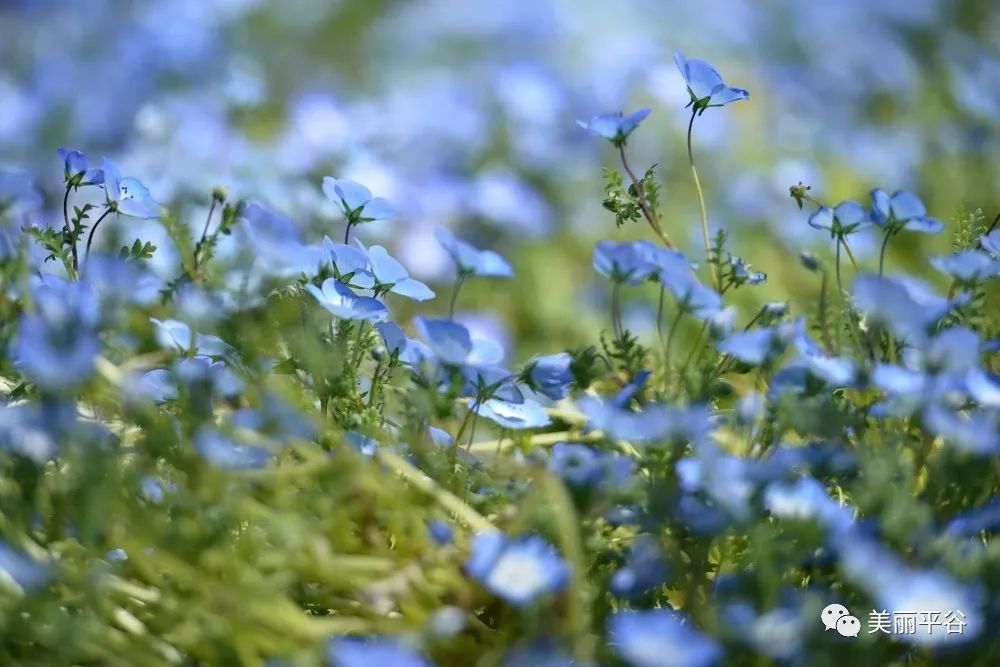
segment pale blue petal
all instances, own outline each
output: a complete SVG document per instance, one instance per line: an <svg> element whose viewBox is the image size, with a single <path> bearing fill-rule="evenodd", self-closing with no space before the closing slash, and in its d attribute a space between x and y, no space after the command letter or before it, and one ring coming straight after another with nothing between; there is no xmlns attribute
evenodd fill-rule
<svg viewBox="0 0 1000 667"><path fill-rule="evenodd" d="M412 278L406 278L395 283L390 291L395 294L409 298L415 301L423 301L431 299L435 297L435 293L425 284Z"/></svg>
<svg viewBox="0 0 1000 667"><path fill-rule="evenodd" d="M379 282L385 284L391 284L396 283L409 277L409 273L401 263L390 255L383 246L376 245L369 248L368 255L371 266L372 272Z"/></svg>

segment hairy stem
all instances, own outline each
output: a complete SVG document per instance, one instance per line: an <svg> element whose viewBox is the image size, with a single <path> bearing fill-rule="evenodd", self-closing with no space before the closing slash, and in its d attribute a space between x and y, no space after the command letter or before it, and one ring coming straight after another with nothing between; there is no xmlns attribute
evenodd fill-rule
<svg viewBox="0 0 1000 667"><path fill-rule="evenodd" d="M650 206L645 195L645 189L644 185L637 177L629 166L624 148L624 144L619 144L619 152L623 167L631 182L636 192L638 202L641 210L644 216L651 227L657 234L666 247L671 248L675 248L675 244L663 230L660 224L655 212Z"/></svg>

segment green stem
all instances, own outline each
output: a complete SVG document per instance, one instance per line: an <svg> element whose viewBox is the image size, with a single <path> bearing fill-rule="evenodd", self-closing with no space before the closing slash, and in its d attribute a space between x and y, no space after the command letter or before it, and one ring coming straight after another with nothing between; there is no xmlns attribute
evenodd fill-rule
<svg viewBox="0 0 1000 667"><path fill-rule="evenodd" d="M667 338L664 350L664 380L665 390L670 374L670 361L673 341L680 322L684 314L684 309L679 309L671 325Z"/></svg>
<svg viewBox="0 0 1000 667"><path fill-rule="evenodd" d="M104 212L97 220L91 228L86 245L85 251L84 264L86 264L95 232L100 223L112 212L113 208L108 207Z"/></svg>
<svg viewBox="0 0 1000 667"><path fill-rule="evenodd" d="M193 254L193 265L196 272L200 262L200 254L207 237L210 224L217 202L216 198L213 196L208 214L206 218L203 230L199 239L195 246Z"/></svg>
<svg viewBox="0 0 1000 667"><path fill-rule="evenodd" d="M438 485L428 476L398 455L382 447L376 452L375 457L420 490L432 497L440 505L476 531L496 531L495 527L471 507L456 496Z"/></svg>
<svg viewBox="0 0 1000 667"><path fill-rule="evenodd" d="M63 202L64 227L67 238L70 242L72 261L72 266L74 274L79 270L78 251L76 245L76 241L69 218L68 211L68 199L72 187L68 185L65 192ZM74 275L73 278L77 277Z"/></svg>
<svg viewBox="0 0 1000 667"><path fill-rule="evenodd" d="M841 244L837 242L835 252L835 261L836 279L839 292L843 299L843 289L841 277L841 269L840 265L841 261Z"/></svg>
<svg viewBox="0 0 1000 667"><path fill-rule="evenodd" d="M893 234L892 230L887 230L880 250L879 261L879 276L882 277L883 275L884 261L889 241Z"/></svg>
<svg viewBox="0 0 1000 667"><path fill-rule="evenodd" d="M460 290L465 280L465 276L460 274L456 280L449 304L449 319L454 319L454 312Z"/></svg>
<svg viewBox="0 0 1000 667"><path fill-rule="evenodd" d="M618 145L622 165L636 192L638 203L643 214L650 226L657 234L666 247L671 248L675 248L675 244L663 230L655 212L649 204L646 198L644 185L636 176L630 167L627 160L624 148L624 143Z"/></svg>
<svg viewBox="0 0 1000 667"><path fill-rule="evenodd" d="M699 200L701 227L707 262L711 270L713 281L721 292L722 288L720 280L714 261L708 227L707 210L703 192L693 154L692 141L693 124L697 114L696 108L692 113L687 132L687 147L689 163Z"/></svg>
<svg viewBox="0 0 1000 667"><path fill-rule="evenodd" d="M848 257L851 262L855 272L860 272L860 268L846 240L845 236L841 235L839 238L842 245L848 256Z"/></svg>

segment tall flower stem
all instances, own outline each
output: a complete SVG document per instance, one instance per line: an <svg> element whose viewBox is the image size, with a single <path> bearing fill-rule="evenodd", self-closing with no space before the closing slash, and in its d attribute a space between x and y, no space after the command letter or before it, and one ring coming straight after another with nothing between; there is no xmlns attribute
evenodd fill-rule
<svg viewBox="0 0 1000 667"><path fill-rule="evenodd" d="M350 233L353 223L351 220L348 220L347 225L345 231L344 244L349 244L349 239Z"/></svg>
<svg viewBox="0 0 1000 667"><path fill-rule="evenodd" d="M459 293L462 286L465 280L465 275L459 275L455 283L449 304L448 319L454 319L454 313Z"/></svg>
<svg viewBox="0 0 1000 667"><path fill-rule="evenodd" d="M85 252L84 263L86 264L94 236L99 224L114 210L109 206L99 218L95 222L90 231L86 245Z"/></svg>
<svg viewBox="0 0 1000 667"><path fill-rule="evenodd" d="M880 250L879 261L879 276L883 277L884 261L888 244L893 234L892 230L887 230Z"/></svg>
<svg viewBox="0 0 1000 667"><path fill-rule="evenodd" d="M663 230L655 212L649 204L645 194L645 189L644 184L640 181L632 170L628 163L625 151L624 142L618 145L621 162L626 173L629 177L632 185L636 192L637 201L644 216L651 227L657 234L665 246L672 249L676 247L674 243L670 238Z"/></svg>
<svg viewBox="0 0 1000 667"><path fill-rule="evenodd" d="M78 271L79 267L78 252L76 245L76 241L70 221L68 211L68 200L72 187L71 185L67 185L63 200L64 227L67 238L70 242L70 246L72 259L72 267L74 272Z"/></svg>
<svg viewBox="0 0 1000 667"><path fill-rule="evenodd" d="M841 270L840 266L841 262L841 243L836 243L835 256L835 266L837 286L840 293L843 294L843 287L841 277ZM842 242L843 237L839 237Z"/></svg>
<svg viewBox="0 0 1000 667"><path fill-rule="evenodd" d="M843 247L855 271L856 272L860 272L860 268L846 240L846 236L842 235L839 238L839 242Z"/></svg>
<svg viewBox="0 0 1000 667"><path fill-rule="evenodd" d="M711 243L708 226L707 210L703 192L693 154L692 143L692 134L694 121L697 115L697 109L693 109L687 132L687 148L690 167L699 201L701 228L706 256L712 275L713 281L721 292L721 284L712 253Z"/></svg>
<svg viewBox="0 0 1000 667"><path fill-rule="evenodd" d="M201 252L207 238L210 224L217 202L216 198L213 196L201 235L195 246L193 254L193 265L196 272L198 269L201 257L200 258Z"/></svg>

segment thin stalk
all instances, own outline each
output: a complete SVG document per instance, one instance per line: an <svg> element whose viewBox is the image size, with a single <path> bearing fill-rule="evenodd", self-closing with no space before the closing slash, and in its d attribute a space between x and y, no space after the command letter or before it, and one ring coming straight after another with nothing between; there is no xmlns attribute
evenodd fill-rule
<svg viewBox="0 0 1000 667"><path fill-rule="evenodd" d="M68 210L68 200L72 187L68 185L65 192L63 200L64 230L70 242L72 261L72 265L74 273L79 270L78 252L69 217Z"/></svg>
<svg viewBox="0 0 1000 667"><path fill-rule="evenodd" d="M855 258L847 242L845 236L841 235L839 238L840 242L847 254L849 259L851 262L855 272L860 272L860 268L858 263Z"/></svg>
<svg viewBox="0 0 1000 667"><path fill-rule="evenodd" d="M207 238L209 227L217 202L216 198L213 196L208 214L206 218L203 230L199 239L195 246L193 256L193 261L194 269L197 270L200 262L200 253Z"/></svg>
<svg viewBox="0 0 1000 667"><path fill-rule="evenodd" d="M819 303L819 314L821 334L822 339L828 354L833 354L835 349L829 337L829 327L827 317L826 290L827 280L826 270L821 272L821 287Z"/></svg>
<svg viewBox="0 0 1000 667"><path fill-rule="evenodd" d="M620 341L623 335L620 314L620 283L615 282L612 289L611 306L611 311L612 329L616 339Z"/></svg>
<svg viewBox="0 0 1000 667"><path fill-rule="evenodd" d="M431 478L400 456L382 447L376 452L375 457L417 488L430 496L441 506L452 513L471 528L477 531L495 531L496 527L458 497L441 487Z"/></svg>
<svg viewBox="0 0 1000 667"><path fill-rule="evenodd" d="M709 234L706 204L693 153L692 144L692 138L693 124L698 111L693 109L687 132L687 146L689 163L699 200L701 227L706 255L706 260L711 270L713 281L721 292L722 288L719 276L713 261L711 243Z"/></svg>
<svg viewBox="0 0 1000 667"><path fill-rule="evenodd" d="M841 277L841 244L837 242L835 252L835 265L837 286L840 294L843 295L843 287Z"/></svg>
<svg viewBox="0 0 1000 667"><path fill-rule="evenodd" d="M630 179L631 183L636 191L638 202L641 210L644 216L651 227L657 234L666 247L671 248L675 248L675 244L663 230L659 222L658 218L646 199L644 186L629 166L624 148L624 144L619 144L619 152L623 167Z"/></svg>
<svg viewBox="0 0 1000 667"><path fill-rule="evenodd" d="M670 362L672 350L672 345L680 322L684 314L684 310L680 309L677 313L672 323L669 331L664 349L664 380L665 390L670 374Z"/></svg>
<svg viewBox="0 0 1000 667"><path fill-rule="evenodd" d="M85 252L84 263L86 264L95 232L100 223L112 212L113 208L108 207L102 215L97 220L91 228L86 245Z"/></svg>
<svg viewBox="0 0 1000 667"><path fill-rule="evenodd" d="M448 313L449 319L454 319L454 312L460 290L464 282L465 278L463 275L459 275L455 283L451 298L449 304L449 309Z"/></svg>
<svg viewBox="0 0 1000 667"><path fill-rule="evenodd" d="M665 287L661 284L660 286L657 316L657 332L660 343L663 344L663 335L662 330L665 295Z"/></svg>
<svg viewBox="0 0 1000 667"><path fill-rule="evenodd" d="M349 220L346 227L344 239L344 244L348 244L349 240L350 231L353 224L353 222Z"/></svg>
<svg viewBox="0 0 1000 667"><path fill-rule="evenodd" d="M881 246L879 258L879 276L882 277L883 275L884 261L889 241L893 234L892 231L887 231L884 238L883 242Z"/></svg>

